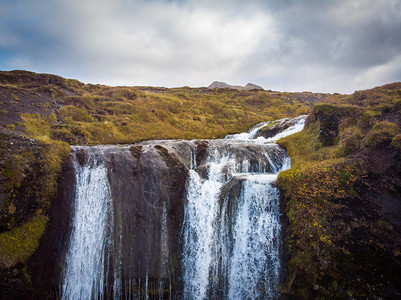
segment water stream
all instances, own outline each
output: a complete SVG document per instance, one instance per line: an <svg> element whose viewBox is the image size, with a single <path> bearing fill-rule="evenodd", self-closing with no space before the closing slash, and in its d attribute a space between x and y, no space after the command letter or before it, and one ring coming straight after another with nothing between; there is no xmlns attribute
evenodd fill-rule
<svg viewBox="0 0 401 300"><path fill-rule="evenodd" d="M290 161L285 151L275 143L278 139L303 129L305 117L279 121L288 126L270 138L257 137L259 130L270 123L260 123L246 133L231 135L225 139L201 141L208 146L202 160L199 155L199 141L157 141L157 145L142 143L140 150L134 153L130 146L73 147L71 155L76 175L76 183L71 234L62 275L61 291L63 299L271 299L277 298L280 273L280 225L279 192L275 185L278 173L290 167ZM181 227L170 225L177 221L171 213L177 207L172 204L170 169L173 161L166 159L167 152L173 153L172 157L187 167L186 189L180 202L184 207ZM120 165L129 170L128 174L136 179L113 177ZM128 199L119 202L111 195L125 195L119 191L128 190ZM77 154L80 150L85 152L85 162L80 161ZM144 215L144 204L151 215ZM178 249L183 253L172 253ZM154 255L158 256L155 266Z"/></svg>
<svg viewBox="0 0 401 300"><path fill-rule="evenodd" d="M93 299L103 298L103 294L105 289L105 279L108 271L105 267L109 249L110 249L110 237L112 233L112 226L110 226L112 217L112 202L107 174L107 170L103 160L103 153L97 148L92 148L86 147L87 158L82 167L77 158L73 153L74 160L73 160L76 171L76 190L74 202L74 216L72 222L72 229L69 249L66 258L65 267L63 275L62 294L62 299Z"/></svg>

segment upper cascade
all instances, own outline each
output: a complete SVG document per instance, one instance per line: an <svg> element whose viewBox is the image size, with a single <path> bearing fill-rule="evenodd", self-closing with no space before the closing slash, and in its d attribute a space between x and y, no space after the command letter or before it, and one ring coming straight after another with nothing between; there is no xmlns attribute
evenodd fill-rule
<svg viewBox="0 0 401 300"><path fill-rule="evenodd" d="M303 115L293 118L286 118L269 122L265 122L259 123L254 126L245 133L241 133L229 135L226 136L225 139L243 140L254 140L258 142L265 143L271 143L275 142L279 139L298 132L302 130L304 126L307 115Z"/></svg>

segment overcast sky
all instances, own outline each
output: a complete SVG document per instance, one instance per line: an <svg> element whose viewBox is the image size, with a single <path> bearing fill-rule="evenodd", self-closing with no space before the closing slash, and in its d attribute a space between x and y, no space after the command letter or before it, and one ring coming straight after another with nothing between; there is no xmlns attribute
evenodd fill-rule
<svg viewBox="0 0 401 300"><path fill-rule="evenodd" d="M251 82L268 89L284 91L303 91L351 93L355 91L401 80L401 0L228 0L75 0L0 0L0 70L23 69L38 72L55 74L89 83L98 83L112 85L146 85L171 87L184 86L207 86L215 80L242 85Z"/></svg>

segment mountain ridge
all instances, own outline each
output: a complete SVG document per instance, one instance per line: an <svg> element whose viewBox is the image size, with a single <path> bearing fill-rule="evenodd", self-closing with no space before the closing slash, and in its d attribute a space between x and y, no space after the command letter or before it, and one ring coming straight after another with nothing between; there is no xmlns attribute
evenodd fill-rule
<svg viewBox="0 0 401 300"><path fill-rule="evenodd" d="M263 88L257 85L252 83L248 83L244 86L236 85L231 85L224 82L216 81L215 81L207 87L210 89L221 88L226 88L240 90L264 90Z"/></svg>

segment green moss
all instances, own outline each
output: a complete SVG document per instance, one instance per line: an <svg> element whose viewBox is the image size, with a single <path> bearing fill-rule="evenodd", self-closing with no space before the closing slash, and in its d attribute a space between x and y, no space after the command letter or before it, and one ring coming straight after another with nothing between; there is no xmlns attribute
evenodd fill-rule
<svg viewBox="0 0 401 300"><path fill-rule="evenodd" d="M316 105L315 103L314 110L315 114L333 115L336 111L336 107L333 105L326 103L317 103Z"/></svg>
<svg viewBox="0 0 401 300"><path fill-rule="evenodd" d="M364 127L369 127L373 126L377 119L380 115L380 113L379 111L371 110L367 110L363 113L361 121Z"/></svg>
<svg viewBox="0 0 401 300"><path fill-rule="evenodd" d="M293 168L298 168L302 166L306 166L314 162L318 162L326 159L331 156L334 151L334 147L324 147L320 141L319 136L319 130L320 126L318 122L314 122L307 125L303 131L281 139L278 142L278 144L286 149L288 153L291 158L291 164Z"/></svg>
<svg viewBox="0 0 401 300"><path fill-rule="evenodd" d="M4 268L8 268L25 261L30 257L37 248L41 237L45 229L48 218L40 214L37 215L29 221L21 226L13 229L7 232L0 233L0 266Z"/></svg>
<svg viewBox="0 0 401 300"><path fill-rule="evenodd" d="M11 191L13 187L19 187L22 179L23 179L24 175L24 164L26 164L26 159L20 155L16 154L13 154L5 163L3 170L4 175L7 179L7 191Z"/></svg>
<svg viewBox="0 0 401 300"><path fill-rule="evenodd" d="M366 137L363 142L363 145L367 147L374 147L380 144L392 142L391 141L395 135L396 136L399 132L399 129L397 125L386 121L382 121L382 122L377 123L368 133Z"/></svg>
<svg viewBox="0 0 401 300"><path fill-rule="evenodd" d="M39 114L21 114L21 117L24 122L25 128L26 126L26 131L30 136L34 138L42 141L49 142L50 140L50 125L49 121L46 117Z"/></svg>
<svg viewBox="0 0 401 300"><path fill-rule="evenodd" d="M361 145L361 142L364 137L364 135L359 127L355 126L351 126L346 128L341 132L340 137L340 147L338 153L339 156L345 156L350 154L360 149Z"/></svg>
<svg viewBox="0 0 401 300"><path fill-rule="evenodd" d="M88 114L89 113L85 110L72 105L66 105L59 109L58 113L60 114L64 121L69 121L69 122L73 121L82 122L93 122L94 118Z"/></svg>

